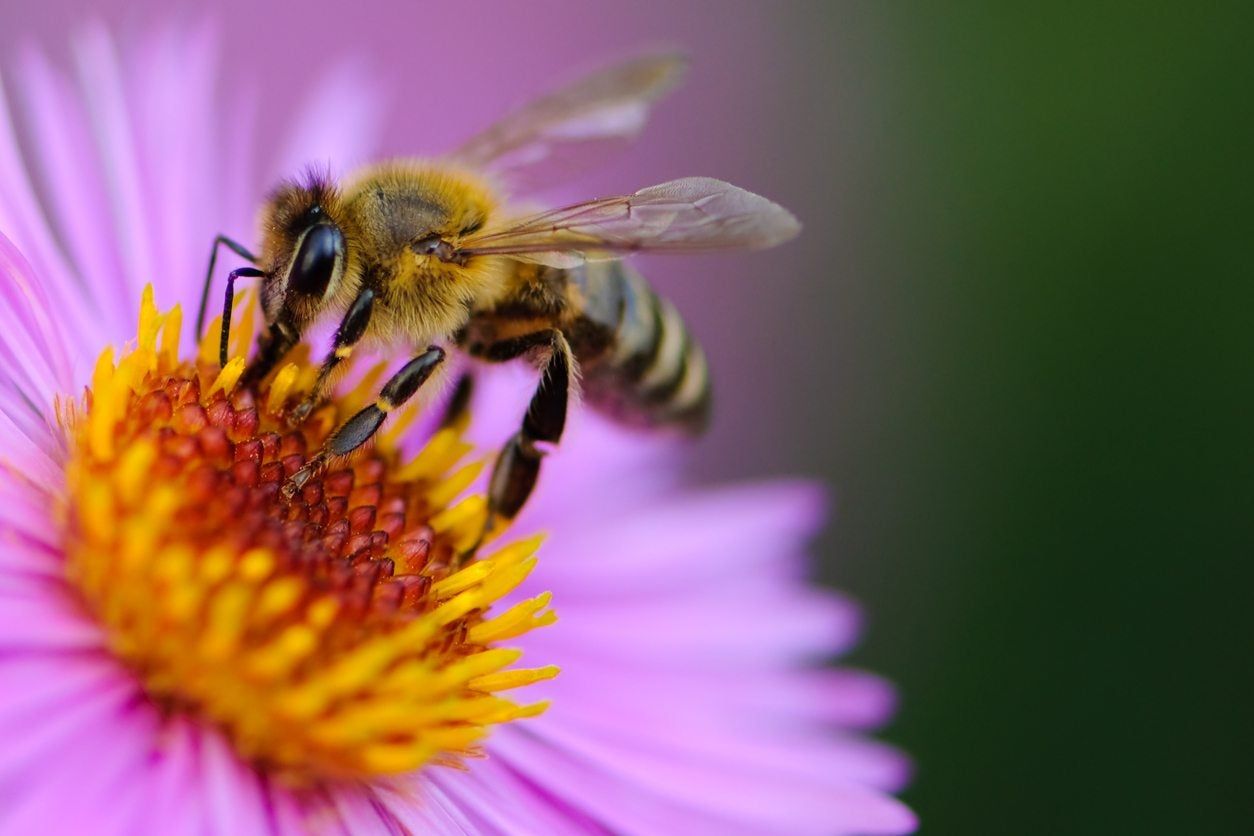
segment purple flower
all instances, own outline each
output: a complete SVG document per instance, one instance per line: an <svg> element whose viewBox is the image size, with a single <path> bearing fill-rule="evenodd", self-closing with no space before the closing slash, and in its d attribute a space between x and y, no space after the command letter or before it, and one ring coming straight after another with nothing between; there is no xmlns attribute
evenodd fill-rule
<svg viewBox="0 0 1254 836"><path fill-rule="evenodd" d="M461 568L448 557L482 513L481 499L461 496L479 466L458 464L471 447L448 429L412 454L400 433L326 477L278 518L275 482L327 426L286 432L277 419L310 370L301 359L256 393L236 388L240 360L223 370L178 348L190 342L190 318L152 303L193 302L209 242L218 231L245 237L260 185L306 160L367 158L378 108L369 81L332 70L265 166L251 159L249 98L216 106L214 41L203 33L157 35L129 45L124 58L103 30L91 29L74 43L74 83L36 52L23 54L0 102L0 630L0 831L53 833L485 832L896 833L913 829L913 815L890 795L908 776L902 755L859 734L892 713L892 689L873 675L818 664L855 640L859 618L848 600L804 585L804 546L823 518L823 495L813 486L785 481L693 493L679 487L672 448L622 434L582 413L546 470L538 498L511 530L550 532L535 563L535 538L487 548L482 559ZM491 381L477 404L475 436L489 451L505 434L488 416L516 416L526 401L508 372ZM331 423L368 390L350 386L328 409ZM251 328L237 325L235 354L245 351Z"/></svg>

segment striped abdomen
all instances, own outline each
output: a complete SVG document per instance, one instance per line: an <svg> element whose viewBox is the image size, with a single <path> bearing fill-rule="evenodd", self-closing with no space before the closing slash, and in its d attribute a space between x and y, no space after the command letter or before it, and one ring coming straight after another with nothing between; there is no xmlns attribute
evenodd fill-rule
<svg viewBox="0 0 1254 836"><path fill-rule="evenodd" d="M673 305L653 292L641 275L620 261L588 264L566 272L572 315L565 329L582 371L582 385L587 403L625 424L648 427L671 427L694 433L702 431L707 421L711 396L710 378L704 355Z"/></svg>

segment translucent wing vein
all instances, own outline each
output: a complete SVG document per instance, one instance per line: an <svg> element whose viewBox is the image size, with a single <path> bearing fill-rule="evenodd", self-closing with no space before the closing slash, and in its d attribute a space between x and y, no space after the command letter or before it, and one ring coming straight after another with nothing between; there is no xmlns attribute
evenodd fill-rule
<svg viewBox="0 0 1254 836"><path fill-rule="evenodd" d="M686 178L650 187L629 195L601 199L531 215L497 230L491 230L463 241L459 251L467 255L504 254L555 266L570 266L585 260L616 257L630 252L694 252L729 249L757 249L778 245L798 234L800 224L788 210L761 196L714 178Z"/></svg>

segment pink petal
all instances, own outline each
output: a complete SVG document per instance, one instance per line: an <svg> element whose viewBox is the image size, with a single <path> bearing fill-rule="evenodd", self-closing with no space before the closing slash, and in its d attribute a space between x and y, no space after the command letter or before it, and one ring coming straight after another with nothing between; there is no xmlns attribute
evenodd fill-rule
<svg viewBox="0 0 1254 836"><path fill-rule="evenodd" d="M179 300L186 307L198 298L209 247L221 221L217 157L210 146L221 126L215 123L212 103L216 97L218 45L206 26L187 32L172 30L144 38L128 48L130 54L123 71L137 157L144 162L139 173L145 177L145 191L152 204L154 261L160 265L162 292L159 302L167 305Z"/></svg>
<svg viewBox="0 0 1254 836"><path fill-rule="evenodd" d="M126 258L119 250L101 166L82 101L62 74L53 69L41 52L30 48L23 51L19 90L22 96L32 139L30 146L32 167L38 171L50 212L49 221L66 245L66 251L81 289L90 296L103 320L101 332L116 342L127 335L122 331L132 314L127 308L133 303L130 289L123 279Z"/></svg>
<svg viewBox="0 0 1254 836"><path fill-rule="evenodd" d="M607 831L626 834L690 833L695 834L735 834L752 833L753 829L720 814L691 808L659 795L638 784L621 780L605 771L600 764L579 758L521 729L510 727L499 731L491 740L492 757L504 758L510 767L564 805L580 810L583 815L597 822Z"/></svg>
<svg viewBox="0 0 1254 836"><path fill-rule="evenodd" d="M5 756L0 761L0 832L46 832L48 822L58 822L66 832L133 832L118 821L114 830L105 830L107 816L122 815L125 820L135 811L127 807L127 777L136 773L145 756L144 747L156 717L144 705L136 705L136 684L109 659L67 656L54 660L0 657L0 677L6 684L0 699L0 735L6 742Z"/></svg>
<svg viewBox="0 0 1254 836"><path fill-rule="evenodd" d="M353 165L367 161L375 149L375 143L380 134L383 102L376 85L368 78L364 68L356 64L342 63L329 69L316 84L294 119L284 144L269 168L267 181L297 175L308 165L333 166L335 173L342 175Z"/></svg>
<svg viewBox="0 0 1254 836"><path fill-rule="evenodd" d="M466 815L435 783L424 780L411 783L401 779L393 790L383 784L367 792L352 788L334 793L333 797L348 834L385 832L399 836L410 834L458 834L473 833L474 829Z"/></svg>
<svg viewBox="0 0 1254 836"><path fill-rule="evenodd" d="M200 746L199 783L210 833L225 836L261 836L274 832L269 816L270 803L260 779L254 770L239 761L234 751L218 732L202 728L198 737Z"/></svg>
<svg viewBox="0 0 1254 836"><path fill-rule="evenodd" d="M86 291L75 277L44 217L19 149L11 107L0 83L0 181L5 185L0 191L0 232L22 250L44 282L43 287L54 304L48 309L60 311L69 326L65 334L74 340L74 348L80 349L93 343L94 328Z"/></svg>
<svg viewBox="0 0 1254 836"><path fill-rule="evenodd" d="M61 577L64 563L59 546L53 544L59 537L58 530L49 513L50 498L31 486L14 482L20 477L6 473L0 468L0 573L29 574L51 577ZM0 432L5 425L0 419Z"/></svg>
<svg viewBox="0 0 1254 836"><path fill-rule="evenodd" d="M590 700L569 704L565 710L552 710L531 727L536 733L575 752L597 753L598 757L625 763L634 758L644 764L657 760L724 777L737 776L764 789L778 785L793 788L812 787L816 798L829 786L862 785L879 789L899 789L911 770L907 759L889 746L860 738L838 735L818 727L791 730L772 728L768 718L719 712L715 699L707 695L711 713L718 715L704 720L665 716L663 712L611 714L597 711ZM665 707L673 702L675 695L654 692L656 702Z"/></svg>
<svg viewBox="0 0 1254 836"><path fill-rule="evenodd" d="M780 482L711 490L696 494L680 494L643 512L616 516L600 525L581 527L573 514L555 534L545 554L546 580L567 595L620 595L686 585L698 587L709 581L731 577L760 565L776 562L782 554L796 553L803 542L812 536L823 518L823 492L812 484ZM598 497L586 497L585 502L600 504Z"/></svg>
<svg viewBox="0 0 1254 836"><path fill-rule="evenodd" d="M86 25L72 44L78 79L87 108L92 135L101 155L109 205L117 227L119 250L127 255L125 268L119 276L120 286L126 289L123 299L137 300L144 284L155 281L162 272L153 243L157 209L145 183L134 137L135 127L127 110L123 78L115 43L100 23ZM123 337L132 334L138 308L125 312L118 328Z"/></svg>
<svg viewBox="0 0 1254 836"><path fill-rule="evenodd" d="M19 652L60 653L103 650L104 639L99 626L75 606L70 592L59 583L40 578L26 580L27 588L19 591L12 588L16 584L6 579L8 588L0 592L0 656Z"/></svg>
<svg viewBox="0 0 1254 836"><path fill-rule="evenodd" d="M566 602L559 608L563 629L542 631L528 637L526 645L534 654L550 653L573 664L571 656L587 650L588 655L620 663L639 663L662 669L736 669L748 665L772 663L781 664L816 658L847 649L859 633L860 617L851 602L832 596L794 590L791 595L721 596L717 594L678 596L652 603L638 599L612 604L607 601L591 605Z"/></svg>
<svg viewBox="0 0 1254 836"><path fill-rule="evenodd" d="M601 829L577 809L563 803L516 771L502 758L490 756L467 764L468 771L432 770L422 778L438 785L467 816L478 833L512 834L530 832L544 833L553 836L578 836Z"/></svg>
<svg viewBox="0 0 1254 836"><path fill-rule="evenodd" d="M6 456L0 458L0 495L38 511L32 518L21 521L18 527L36 536L42 531L46 534L52 529L42 526L53 498L61 495L64 487L65 475L61 462L67 445L63 437L48 438L41 433L40 437L33 439L25 437L14 422L0 409L0 434L9 446ZM0 520L7 516L0 512Z"/></svg>
<svg viewBox="0 0 1254 836"><path fill-rule="evenodd" d="M165 831L172 836L199 836L206 831L205 823L210 813L205 808L205 794L200 784L199 764L200 730L193 722L182 718L167 720L158 733L147 769L146 789L151 801L148 811L149 821L164 823Z"/></svg>
<svg viewBox="0 0 1254 836"><path fill-rule="evenodd" d="M71 369L64 343L52 312L53 308L40 283L35 280L29 263L8 239L0 234L0 360L3 364L3 375L0 379L0 408L11 421L23 426L26 436L31 437L34 428L47 440L39 446L48 450L53 434L47 415L56 395L71 390Z"/></svg>
<svg viewBox="0 0 1254 836"><path fill-rule="evenodd" d="M584 738L575 737L543 748L527 735L502 733L493 739L493 749L536 768L533 777L569 800L577 793L581 804L597 810L613 828L631 832L676 832L682 826L686 832L731 832L736 826L757 832L819 833L902 833L913 828L914 819L899 802L855 784L831 785L820 788L778 783L765 784L751 775L738 775L724 763L689 767L666 758L632 755L621 750L601 750ZM646 824L635 819L642 810L658 818Z"/></svg>
<svg viewBox="0 0 1254 836"><path fill-rule="evenodd" d="M746 666L738 671L628 667L609 660L600 662L590 654L581 654L571 663L528 649L527 662L564 662L559 678L533 687L528 698L554 701L545 718L615 717L643 728L678 729L695 733L724 733L729 725L765 730L782 736L800 729L809 731L829 727L857 729L884 721L895 702L890 686L869 674L845 670L802 670Z"/></svg>

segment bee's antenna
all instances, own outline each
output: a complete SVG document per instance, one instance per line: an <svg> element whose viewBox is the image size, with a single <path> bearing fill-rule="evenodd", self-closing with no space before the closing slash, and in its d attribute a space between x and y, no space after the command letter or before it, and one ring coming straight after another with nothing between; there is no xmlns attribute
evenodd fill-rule
<svg viewBox="0 0 1254 836"><path fill-rule="evenodd" d="M235 280L240 277L251 278L263 277L267 275L263 270L250 267L242 267L231 271L227 279L222 318L219 355L221 367L225 367L228 361L228 345L230 332Z"/></svg>

